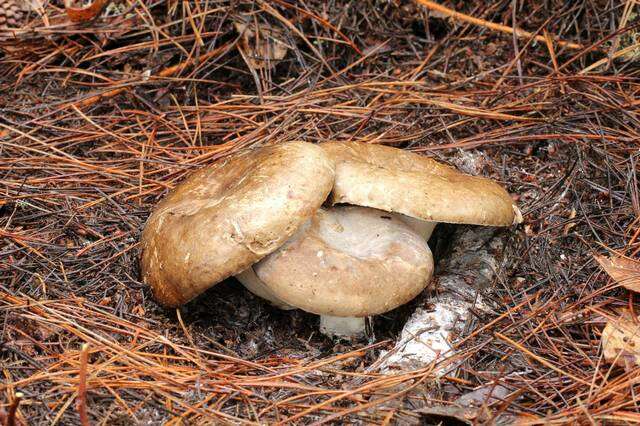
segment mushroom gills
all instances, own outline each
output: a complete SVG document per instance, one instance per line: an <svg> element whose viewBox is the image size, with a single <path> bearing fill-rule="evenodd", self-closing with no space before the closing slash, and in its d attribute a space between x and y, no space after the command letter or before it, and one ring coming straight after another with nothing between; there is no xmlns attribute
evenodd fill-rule
<svg viewBox="0 0 640 426"><path fill-rule="evenodd" d="M290 239L282 247L253 266L256 275L277 298L287 304L321 316L321 331L332 336L350 337L364 335L366 317L387 312L411 300L425 288L431 277L433 269L433 259L426 241L402 220L381 210L356 206L338 206L321 210Z"/></svg>

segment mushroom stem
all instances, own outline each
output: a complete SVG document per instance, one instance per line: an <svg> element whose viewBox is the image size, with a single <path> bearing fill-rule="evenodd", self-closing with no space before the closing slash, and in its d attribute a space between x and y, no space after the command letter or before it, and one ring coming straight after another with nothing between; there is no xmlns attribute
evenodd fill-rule
<svg viewBox="0 0 640 426"><path fill-rule="evenodd" d="M322 333L331 337L362 337L365 333L365 317L339 317L326 315L322 315L320 321L320 330Z"/></svg>
<svg viewBox="0 0 640 426"><path fill-rule="evenodd" d="M403 214L396 213L396 216L408 225L415 232L419 235L426 241L428 241L434 229L438 222L432 222L414 218Z"/></svg>

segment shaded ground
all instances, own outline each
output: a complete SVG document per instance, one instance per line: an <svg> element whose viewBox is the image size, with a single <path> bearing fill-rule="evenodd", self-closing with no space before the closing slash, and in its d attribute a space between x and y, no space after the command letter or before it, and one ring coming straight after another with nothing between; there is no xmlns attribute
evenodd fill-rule
<svg viewBox="0 0 640 426"><path fill-rule="evenodd" d="M408 1L325 2L137 2L109 8L109 14L89 23L71 25L57 2L46 5L47 22L36 16L18 37L0 41L0 290L2 402L6 412L18 391L24 394L17 413L18 421L39 424L80 422L75 404L82 343L89 342L87 407L90 419L119 424L217 420L308 423L335 420L366 423L415 422L426 399L444 403L489 382L508 388L507 396L490 404L492 415L507 413L536 422L580 423L638 419L637 393L640 370L613 368L602 362L598 339L606 317L616 306L635 305L634 297L610 284L591 256L611 249L637 257L640 204L637 165L639 158L637 61L615 52L628 46L636 24L621 22L626 2L548 2L510 2L441 2L464 14L508 26L515 25L549 38L545 43L446 18ZM517 198L526 222L506 233L505 256L494 283L482 292L495 306L495 315L478 314L459 349L459 372L434 381L432 367L385 377L367 370L381 350L389 349L413 308L428 307L433 288L411 304L377 319L373 341L336 344L316 334L317 318L304 312L279 312L228 280L177 312L159 309L139 280L136 243L152 206L189 171L249 146L299 140L353 140L389 144L424 153L502 182ZM287 54L273 66L250 61L256 45L266 38L285 48ZM438 256L446 256L451 227L443 227L432 242ZM235 29L239 22L253 27L263 38L244 40ZM559 40L577 43L579 48L566 47ZM461 150L474 155L470 164Z"/></svg>

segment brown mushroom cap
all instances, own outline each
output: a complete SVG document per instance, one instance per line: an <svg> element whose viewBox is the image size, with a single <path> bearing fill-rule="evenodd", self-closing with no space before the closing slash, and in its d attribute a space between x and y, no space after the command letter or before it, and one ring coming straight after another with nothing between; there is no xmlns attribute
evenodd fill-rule
<svg viewBox="0 0 640 426"><path fill-rule="evenodd" d="M187 302L218 282L245 269L263 257L279 248L323 203L331 189L334 177L334 166L323 150L316 145L300 142L291 142L260 148L231 157L227 160L199 170L178 186L159 204L148 220L142 236L142 251L141 264L143 280L150 285L157 301L166 306L177 306Z"/></svg>
<svg viewBox="0 0 640 426"><path fill-rule="evenodd" d="M336 176L331 198L333 204L344 203L365 206L402 214L426 221L497 226L509 226L521 220L520 214L508 193L496 183L486 178L467 175L427 157L393 147L353 142L328 142L320 145L334 161L336 166Z"/></svg>
<svg viewBox="0 0 640 426"><path fill-rule="evenodd" d="M360 317L374 315L389 311L411 300L425 288L433 271L433 260L428 244L405 223L383 211L355 206L342 206L329 209L322 209L282 247L252 267L257 275L277 298L290 305L316 314L344 317Z"/></svg>

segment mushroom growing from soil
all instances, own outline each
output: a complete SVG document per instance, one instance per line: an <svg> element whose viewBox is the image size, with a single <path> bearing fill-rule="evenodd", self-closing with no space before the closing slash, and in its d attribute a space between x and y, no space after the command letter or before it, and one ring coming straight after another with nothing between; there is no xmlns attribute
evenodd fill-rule
<svg viewBox="0 0 640 426"><path fill-rule="evenodd" d="M364 334L365 318L389 311L411 300L425 288L433 274L433 260L427 241L436 222L506 226L518 221L520 214L506 191L488 179L466 175L426 157L394 148L358 143L324 143L319 146L302 142L289 142L248 151L196 172L172 191L157 207L150 217L143 232L141 265L143 278L161 304L174 307L185 303L233 274L252 292L283 309L298 308L321 316L321 331L328 335L353 336ZM319 208L330 194L331 208Z"/></svg>
<svg viewBox="0 0 640 426"><path fill-rule="evenodd" d="M321 316L321 331L326 334L340 336L356 336L365 333L365 317L387 312L410 301L427 286L433 271L433 260L428 244L405 223L383 211L355 206L342 206L328 209L321 209L286 242L282 247L253 266L256 275L278 300L286 304Z"/></svg>
<svg viewBox="0 0 640 426"><path fill-rule="evenodd" d="M260 148L244 152L196 172L174 189L156 208L147 221L141 240L142 246L141 265L143 281L151 286L155 299L163 305L173 307L186 303L220 281L247 268L285 243L317 210L325 200L334 182L334 165L321 148L316 145L302 142L290 142Z"/></svg>
<svg viewBox="0 0 640 426"><path fill-rule="evenodd" d="M335 183L330 198L332 205L345 203L375 208L395 213L427 240L438 222L494 226L508 226L522 222L522 216L509 195L501 186L489 179L464 174L451 167L424 156L393 147L355 142L327 142L320 145L335 163L336 170Z"/></svg>

